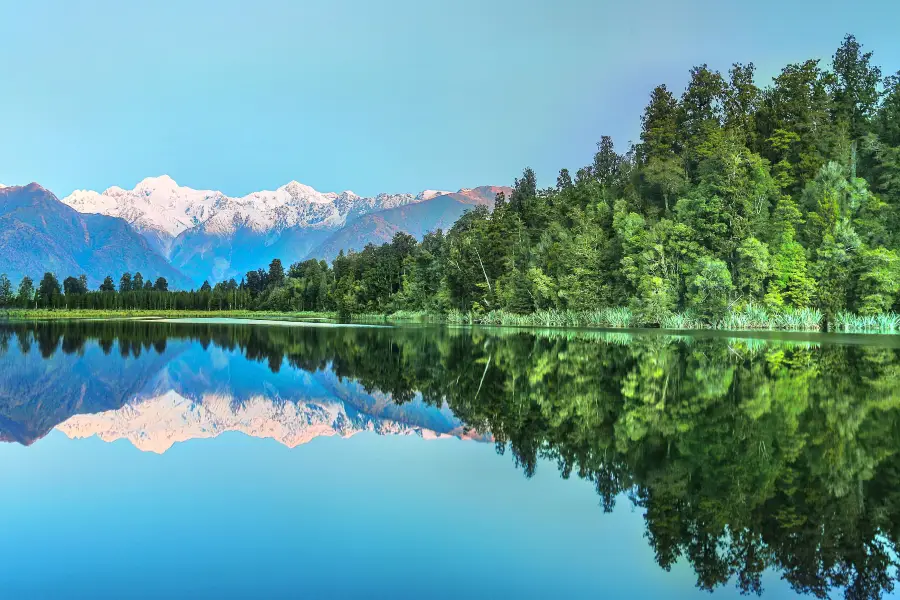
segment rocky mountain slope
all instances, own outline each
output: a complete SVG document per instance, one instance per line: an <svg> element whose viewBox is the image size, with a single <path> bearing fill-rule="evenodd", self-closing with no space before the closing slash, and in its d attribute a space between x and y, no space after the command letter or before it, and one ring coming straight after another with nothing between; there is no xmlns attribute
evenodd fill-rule
<svg viewBox="0 0 900 600"><path fill-rule="evenodd" d="M55 273L60 280L69 275L86 274L90 287L95 288L108 274L117 279L123 271L140 272L147 278L166 277L172 289L190 287L191 283L123 219L100 214L83 214L58 200L53 194L36 183L25 186L3 187L0 191L0 272L5 272L15 286L24 275L32 277L36 282L48 271Z"/></svg>
<svg viewBox="0 0 900 600"><path fill-rule="evenodd" d="M330 235L317 246L310 251L307 257L324 259L330 262L337 256L340 251L361 250L369 243L379 244L390 241L396 232L405 232L419 239L427 233L439 229L448 230L463 213L479 205L492 209L496 195L501 192L509 194L510 188L491 186L484 186L472 189L464 189L454 193L442 193L426 201L397 207L361 216Z"/></svg>

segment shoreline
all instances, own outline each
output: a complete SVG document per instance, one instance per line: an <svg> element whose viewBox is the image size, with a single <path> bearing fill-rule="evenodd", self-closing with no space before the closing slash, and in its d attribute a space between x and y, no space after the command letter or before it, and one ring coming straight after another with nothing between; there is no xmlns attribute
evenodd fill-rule
<svg viewBox="0 0 900 600"><path fill-rule="evenodd" d="M604 318L604 311L583 313L569 312L540 312L522 315L511 313L489 313L479 316L454 312L446 314L422 312L399 311L392 313L366 313L353 315L342 324L419 325L469 326L510 328L547 328L561 330L583 330L701 332L790 333L850 335L895 335L900 333L900 327L877 328L876 317L863 318L868 327L840 326L834 323L827 329L809 322L780 322L773 318L767 322L742 324L732 314L716 326L675 316L666 319L666 323L642 323L631 317L614 322ZM207 311L191 310L110 310L76 309L13 309L0 311L0 321L104 320L113 319L144 321L167 321L175 319L224 319L319 323L341 323L338 313L305 311L291 312L239 310L234 311L222 310ZM881 316L889 323L895 323L896 315L889 314Z"/></svg>

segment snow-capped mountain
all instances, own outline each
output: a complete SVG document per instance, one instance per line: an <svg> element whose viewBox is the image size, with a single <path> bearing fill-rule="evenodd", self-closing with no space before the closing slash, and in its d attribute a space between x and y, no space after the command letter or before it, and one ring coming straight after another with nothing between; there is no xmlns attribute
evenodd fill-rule
<svg viewBox="0 0 900 600"><path fill-rule="evenodd" d="M78 189L61 201L82 213L93 213L123 218L147 240L151 246L198 287L205 279L213 283L231 278L238 280L248 271L267 266L273 258L280 258L286 267L296 261L312 258L330 260L341 250L359 250L368 243L382 244L398 231L405 231L419 238L427 231L449 227L462 213L476 205L492 206L496 192L509 192L509 188L488 186L462 189L456 192L429 189L416 194L381 194L365 198L352 192L320 192L309 186L293 181L272 191L259 191L240 197L230 197L219 191L194 189L178 185L170 176L145 178L131 191L115 186L102 192Z"/></svg>
<svg viewBox="0 0 900 600"><path fill-rule="evenodd" d="M178 185L170 176L164 175L143 179L132 191L113 186L101 193L89 190L77 190L61 201L82 213L96 213L123 218L160 248L167 257L171 254L174 239L191 229L219 237L231 236L241 229L267 235L269 244L283 229L292 228L337 230L351 219L373 212L431 199L446 192L427 190L419 194L379 194L374 197L361 197L351 191L322 193L309 186L293 181L272 191L259 191L240 197L230 197L218 191L194 189Z"/></svg>
<svg viewBox="0 0 900 600"><path fill-rule="evenodd" d="M351 410L341 401L329 398L310 398L297 402L279 402L260 394L238 402L230 395L205 394L198 400L187 399L173 390L161 395L129 403L119 409L93 414L78 414L58 425L56 429L74 439L95 436L108 442L126 438L139 450L162 454L177 443L195 439L213 438L225 432L236 431L252 437L272 439L291 448L307 443L318 437L338 435L345 438L364 431L370 431L382 435L418 435L426 439L453 437L465 439L486 439L459 426L438 431L381 415L369 415Z"/></svg>
<svg viewBox="0 0 900 600"><path fill-rule="evenodd" d="M224 207L229 199L219 192L193 189L179 186L171 177L163 176L143 179L132 191L115 186L109 188L102 193L89 190L78 190L61 200L81 213L97 213L124 218L138 230L154 229L174 237L186 229L199 225Z"/></svg>

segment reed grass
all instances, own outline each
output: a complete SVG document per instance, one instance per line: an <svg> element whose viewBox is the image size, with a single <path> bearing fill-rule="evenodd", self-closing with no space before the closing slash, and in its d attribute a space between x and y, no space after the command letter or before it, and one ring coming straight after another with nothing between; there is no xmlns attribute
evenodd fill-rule
<svg viewBox="0 0 900 600"><path fill-rule="evenodd" d="M829 323L829 328L835 331L849 333L875 333L892 334L900 332L900 315L892 312L873 315L857 315L847 312L841 312L834 316Z"/></svg>
<svg viewBox="0 0 900 600"><path fill-rule="evenodd" d="M656 327L673 330L717 329L725 331L760 330L819 331L826 320L820 310L809 308L789 308L773 313L759 305L748 304L736 308L714 323L705 322L690 311L669 314L655 321L644 320L627 307L614 307L585 311L550 309L521 314L498 310L477 314L454 310L444 314L425 311L402 310L391 313L361 313L352 315L352 321L362 323L440 323L458 325L476 324L498 326L564 328L587 327L603 328ZM334 320L337 314L328 312L289 312L234 310L230 311L164 310L12 309L0 312L0 319L23 320L74 319L183 318L217 318L295 320ZM900 314L892 312L873 315L858 315L848 312L841 312L828 319L828 330L834 332L900 334Z"/></svg>

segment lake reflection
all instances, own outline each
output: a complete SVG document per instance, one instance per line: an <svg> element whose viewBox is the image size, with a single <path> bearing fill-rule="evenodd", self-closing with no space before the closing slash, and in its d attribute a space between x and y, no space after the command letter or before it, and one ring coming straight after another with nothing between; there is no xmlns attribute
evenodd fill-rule
<svg viewBox="0 0 900 600"><path fill-rule="evenodd" d="M117 321L0 325L0 440L31 446L55 429L71 438L124 439L140 450L164 454L180 442L235 431L294 447L325 436L349 437L359 432L463 439L468 450L453 445L446 452L469 456L470 447L492 444L498 453L507 453L526 479L556 468L563 478L582 479L597 491L599 518L629 520L616 503L636 508L652 556L635 560L620 581L605 581L599 590L639 589L641 573L690 567L696 588L724 593L737 591L781 598L792 592L819 597L880 598L894 589L900 516L900 345L895 337L771 336L767 339L721 335L672 336L654 332L567 332L458 328L340 328ZM521 528L537 532L563 518L553 501L564 492L545 487L546 523L522 523ZM678 577L662 588L668 597L686 597L697 590ZM526 569L518 575L519 595L539 594ZM569 596L587 595L597 588L570 582ZM560 546L545 550L574 562L575 543L568 557ZM636 541L597 539L598 549ZM469 594L489 596L488 587L469 589ZM509 504L527 500L510 496Z"/></svg>

